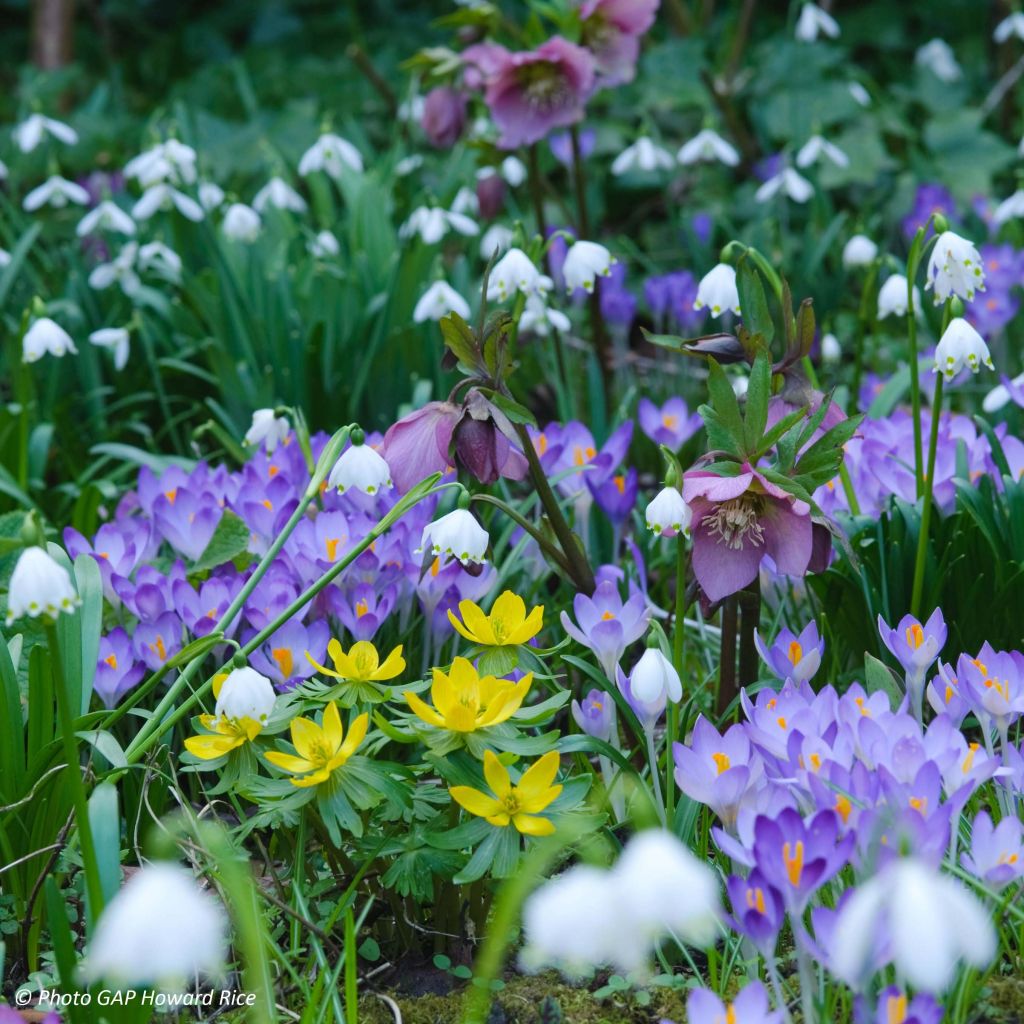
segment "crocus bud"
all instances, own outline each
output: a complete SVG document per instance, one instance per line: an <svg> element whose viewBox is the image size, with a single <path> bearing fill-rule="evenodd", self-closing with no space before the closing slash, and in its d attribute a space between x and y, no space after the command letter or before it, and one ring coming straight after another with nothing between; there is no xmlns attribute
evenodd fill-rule
<svg viewBox="0 0 1024 1024"><path fill-rule="evenodd" d="M54 619L62 612L70 612L81 603L66 569L58 563L41 547L29 547L21 554L11 576L8 593L6 622L7 626L22 616L37 617L41 615Z"/></svg>
<svg viewBox="0 0 1024 1024"><path fill-rule="evenodd" d="M434 89L425 97L421 125L425 135L432 146L439 149L448 149L458 140L464 129L466 121L466 96L449 87L440 87Z"/></svg>
<svg viewBox="0 0 1024 1024"><path fill-rule="evenodd" d="M607 742L610 738L614 722L614 702L609 694L595 688L588 693L582 702L573 700L571 707L573 717L580 729L588 735Z"/></svg>
<svg viewBox="0 0 1024 1024"><path fill-rule="evenodd" d="M277 697L269 679L249 667L236 668L222 681L217 692L215 712L217 717L236 721L247 719L264 724L272 711Z"/></svg>

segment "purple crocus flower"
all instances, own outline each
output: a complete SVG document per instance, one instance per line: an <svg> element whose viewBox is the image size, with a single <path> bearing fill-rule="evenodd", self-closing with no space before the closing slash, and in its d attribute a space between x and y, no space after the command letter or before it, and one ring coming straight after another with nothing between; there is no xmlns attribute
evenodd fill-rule
<svg viewBox="0 0 1024 1024"><path fill-rule="evenodd" d="M153 505L153 515L155 526L160 533L176 550L192 561L197 561L206 549L222 516L222 509L201 496L183 488L177 488L172 497L162 494L157 497Z"/></svg>
<svg viewBox="0 0 1024 1024"><path fill-rule="evenodd" d="M573 717L582 732L606 742L610 739L615 719L615 703L606 692L595 688L590 690L582 702L573 699L571 707Z"/></svg>
<svg viewBox="0 0 1024 1024"><path fill-rule="evenodd" d="M696 412L691 414L685 400L678 396L672 396L660 407L646 397L640 399L637 409L639 425L646 436L656 444L663 445L676 452L686 441L700 430L703 425L702 417Z"/></svg>
<svg viewBox="0 0 1024 1024"><path fill-rule="evenodd" d="M155 671L162 667L169 659L181 649L182 623L178 616L172 612L166 612L152 622L143 622L138 625L132 637L132 646L137 657L141 658L150 671Z"/></svg>
<svg viewBox="0 0 1024 1024"><path fill-rule="evenodd" d="M554 157L564 166L571 167L573 160L572 146L570 132L563 131L552 134L548 140L548 144ZM580 157L584 160L593 153L596 143L596 130L589 128L584 128L578 133ZM564 262L564 252L562 258Z"/></svg>
<svg viewBox="0 0 1024 1024"><path fill-rule="evenodd" d="M719 996L707 989L697 988L692 990L687 999L687 1019L690 1024L764 1024L781 1024L782 1010L771 1010L768 993L759 981L748 981L728 1007Z"/></svg>
<svg viewBox="0 0 1024 1024"><path fill-rule="evenodd" d="M699 212L694 214L691 220L691 226L694 233L699 242L704 245L709 244L714 226L714 222L711 214L704 212Z"/></svg>
<svg viewBox="0 0 1024 1024"><path fill-rule="evenodd" d="M954 726L958 728L970 710L968 703L959 684L959 680L952 666L940 661L938 665L938 674L928 685L926 692L929 704L936 715L947 716Z"/></svg>
<svg viewBox="0 0 1024 1024"><path fill-rule="evenodd" d="M957 215L956 205L952 195L943 185L936 183L922 183L917 189L912 209L902 222L904 238L911 240L919 228L924 225L933 213L940 213L951 219L955 219Z"/></svg>
<svg viewBox="0 0 1024 1024"><path fill-rule="evenodd" d="M778 936L785 919L784 901L779 891L768 880L760 869L755 868L747 878L734 875L727 880L727 889L732 909L731 925L738 932L750 940L766 959L774 956Z"/></svg>
<svg viewBox="0 0 1024 1024"><path fill-rule="evenodd" d="M997 890L1024 875L1024 827L1017 817L1006 817L994 827L988 811L981 810L972 823L970 852L961 854L962 867Z"/></svg>
<svg viewBox="0 0 1024 1024"><path fill-rule="evenodd" d="M1003 737L1009 727L1024 711L1024 655L1018 652L994 651L987 643L974 659L962 654L958 662L957 671L966 700L983 724L994 722Z"/></svg>
<svg viewBox="0 0 1024 1024"><path fill-rule="evenodd" d="M925 675L940 653L946 642L948 631L940 608L936 608L924 624L909 614L904 616L893 629L878 615L878 629L883 643L905 670L907 689L917 722L922 722Z"/></svg>
<svg viewBox="0 0 1024 1024"><path fill-rule="evenodd" d="M755 630L755 644L764 662L780 680L791 678L798 683L810 680L819 669L824 648L824 641L819 635L817 624L812 620L797 636L787 628L783 627L769 648L765 643L759 632Z"/></svg>
<svg viewBox="0 0 1024 1024"><path fill-rule="evenodd" d="M263 630L298 597L299 588L283 569L272 567L251 592L244 608L245 620L257 630ZM301 611L297 617L303 617Z"/></svg>
<svg viewBox="0 0 1024 1024"><path fill-rule="evenodd" d="M145 674L146 666L136 660L132 647L131 639L122 627L117 627L100 640L96 674L94 680L94 689L107 708L113 708L127 692L136 686Z"/></svg>
<svg viewBox="0 0 1024 1024"><path fill-rule="evenodd" d="M370 583L360 583L343 593L334 592L332 606L345 627L355 640L370 640L390 614L395 604L396 592L393 586L384 587L380 592Z"/></svg>
<svg viewBox="0 0 1024 1024"><path fill-rule="evenodd" d="M91 545L82 534L70 527L66 528L63 536L66 549L73 562L82 553L93 555L100 569L104 595L109 603L116 608L120 606L120 599L113 582L113 576L129 577L146 553L149 546L151 530L149 523L137 518L132 517L101 525Z"/></svg>
<svg viewBox="0 0 1024 1024"><path fill-rule="evenodd" d="M898 986L892 985L882 990L879 994L874 1013L870 1013L862 996L855 1003L854 1018L855 1024L940 1024L944 1016L942 1006L930 995L920 992L911 999Z"/></svg>
<svg viewBox="0 0 1024 1024"><path fill-rule="evenodd" d="M594 652L608 679L614 681L616 677L616 668L627 646L645 634L649 620L649 613L642 593L635 591L624 603L615 582L607 580L598 584L591 598L581 593L576 595L573 602L574 613L577 621L573 622L564 610L561 614L561 625L571 637Z"/></svg>
<svg viewBox="0 0 1024 1024"><path fill-rule="evenodd" d="M653 316L663 324L669 324L679 330L689 333L697 331L705 318L705 313L694 308L698 290L698 281L691 272L683 270L649 277L644 281L644 298Z"/></svg>
<svg viewBox="0 0 1024 1024"><path fill-rule="evenodd" d="M186 580L174 580L171 591L175 610L191 633L197 637L207 636L212 631L229 606L241 587L241 581L237 578L212 577L201 584L197 592ZM229 636L238 625L237 618L227 625L225 632Z"/></svg>
<svg viewBox="0 0 1024 1024"><path fill-rule="evenodd" d="M294 620L288 621L273 634L262 646L251 653L250 663L257 671L270 678L279 692L287 691L314 675L316 670L309 660L307 654L319 663L323 663L330 638L330 630L326 620L320 619L313 622L307 627Z"/></svg>
<svg viewBox="0 0 1024 1024"><path fill-rule="evenodd" d="M635 507L639 488L637 470L631 467L624 473L616 473L599 482L595 482L589 474L584 477L590 491L599 507L616 526L621 526L629 517Z"/></svg>
<svg viewBox="0 0 1024 1024"><path fill-rule="evenodd" d="M627 327L631 325L636 315L637 302L636 298L626 285L627 268L623 260L612 264L608 276L601 278L599 288L600 309L603 317L608 323Z"/></svg>

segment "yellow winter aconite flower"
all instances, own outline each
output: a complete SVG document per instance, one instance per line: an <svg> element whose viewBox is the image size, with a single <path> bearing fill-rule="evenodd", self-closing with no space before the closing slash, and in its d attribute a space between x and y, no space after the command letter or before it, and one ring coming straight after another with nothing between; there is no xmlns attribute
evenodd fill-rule
<svg viewBox="0 0 1024 1024"><path fill-rule="evenodd" d="M332 639L328 645L327 651L334 665L335 671L318 664L306 651L307 660L321 673L341 680L361 682L378 682L392 679L405 670L406 663L402 655L402 644L392 650L382 664L374 644L367 641L359 641L353 644L346 655L337 639Z"/></svg>
<svg viewBox="0 0 1024 1024"><path fill-rule="evenodd" d="M187 738L184 742L185 749L197 758L204 760L213 760L222 756L256 738L262 730L264 724L249 716L230 718L226 715L206 714L199 717L200 724L209 732ZM219 698L222 686L230 674L222 673L215 675L213 682L214 697Z"/></svg>
<svg viewBox="0 0 1024 1024"><path fill-rule="evenodd" d="M505 591L496 600L489 615L485 614L477 603L467 600L459 602L460 621L450 609L447 614L450 621L456 630L469 641L482 646L509 646L525 644L539 632L543 624L544 606L535 606L527 616L525 601L512 591Z"/></svg>
<svg viewBox="0 0 1024 1024"><path fill-rule="evenodd" d="M471 662L464 658L456 657L448 674L437 668L433 668L433 681L431 689L433 708L411 691L405 691L404 696L414 713L427 724L460 733L468 733L504 722L520 708L532 682L532 673L526 673L518 683L488 675L481 677Z"/></svg>
<svg viewBox="0 0 1024 1024"><path fill-rule="evenodd" d="M551 750L526 770L516 786L512 785L509 773L492 751L486 750L484 758L484 774L493 795L465 786L451 787L450 792L453 799L471 814L482 817L495 826L507 827L511 822L520 833L535 836L550 835L556 830L551 820L537 815L556 799L564 788L560 785L552 785L559 766L559 754Z"/></svg>
<svg viewBox="0 0 1024 1024"><path fill-rule="evenodd" d="M321 726L307 718L295 718L290 725L291 740L298 756L276 751L268 752L265 756L270 763L297 777L290 780L295 787L308 787L318 785L328 780L331 774L346 763L364 739L368 729L369 716L364 712L351 723L346 739L337 705L333 702L326 705Z"/></svg>

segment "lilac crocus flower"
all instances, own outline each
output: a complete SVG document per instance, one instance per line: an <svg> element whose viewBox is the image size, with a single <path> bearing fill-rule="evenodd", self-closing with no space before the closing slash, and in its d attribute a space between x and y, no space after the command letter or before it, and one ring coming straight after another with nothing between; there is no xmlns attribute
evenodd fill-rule
<svg viewBox="0 0 1024 1024"><path fill-rule="evenodd" d="M615 703L606 692L595 688L590 690L582 702L573 699L571 707L573 717L582 732L606 742L610 739L615 719Z"/></svg>
<svg viewBox="0 0 1024 1024"><path fill-rule="evenodd" d="M241 580L236 577L229 579L218 577L212 577L200 585L198 592L185 580L174 580L171 591L175 610L193 635L199 637L208 635L214 628L229 606L234 597L241 588ZM238 625L238 618L227 625L225 632L230 635Z"/></svg>
<svg viewBox="0 0 1024 1024"><path fill-rule="evenodd" d="M726 1005L719 996L707 989L699 988L692 990L687 999L687 1019L690 1024L757 1024L781 1024L782 1010L771 1010L768 993L759 981L748 981L730 1004Z"/></svg>
<svg viewBox="0 0 1024 1024"><path fill-rule="evenodd" d="M655 443L676 451L703 426L703 420L699 413L691 413L684 399L678 396L670 397L660 408L656 404L646 397L640 399L637 410L639 424L645 435Z"/></svg>
<svg viewBox="0 0 1024 1024"><path fill-rule="evenodd" d="M942 1006L931 996L925 993L918 993L912 998L908 997L904 991L894 984L882 990L879 994L874 1013L870 1013L862 998L856 1001L854 1015L855 1024L941 1024L944 1016Z"/></svg>
<svg viewBox="0 0 1024 1024"><path fill-rule="evenodd" d="M156 498L153 507L154 522L158 531L176 550L192 561L197 561L207 547L222 516L222 509L200 496L183 488L178 488L172 497L162 494Z"/></svg>
<svg viewBox="0 0 1024 1024"><path fill-rule="evenodd" d="M727 889L732 909L731 925L739 933L749 939L766 959L774 956L778 936L785 919L785 909L782 895L756 867L747 878L734 875L727 880Z"/></svg>
<svg viewBox="0 0 1024 1024"><path fill-rule="evenodd" d="M572 167L573 155L571 139L569 132L563 131L552 134L548 140L548 144L554 157L564 166ZM595 148L597 135L595 130L590 128L584 128L578 132L580 157L584 160L591 155Z"/></svg>
<svg viewBox="0 0 1024 1024"><path fill-rule="evenodd" d="M691 272L683 270L649 277L645 280L643 289L645 301L656 321L687 333L696 332L704 321L706 313L694 309L698 291L698 280Z"/></svg>
<svg viewBox="0 0 1024 1024"><path fill-rule="evenodd" d="M182 622L174 612L166 612L152 622L143 622L138 625L132 637L132 645L136 656L142 659L148 669L155 671L159 669L174 655L181 649Z"/></svg>
<svg viewBox="0 0 1024 1024"><path fill-rule="evenodd" d="M1024 827L1017 817L1006 817L994 827L988 811L981 810L972 823L970 852L961 854L961 866L993 888L1000 889L1024 875Z"/></svg>
<svg viewBox="0 0 1024 1024"><path fill-rule="evenodd" d="M585 476L586 483L598 506L616 526L620 526L628 520L635 506L639 489L637 469L631 467L624 473L616 473L599 482L595 482L592 475Z"/></svg>
<svg viewBox="0 0 1024 1024"><path fill-rule="evenodd" d="M983 724L993 722L1004 739L1009 726L1024 712L1024 655L1018 652L994 651L987 643L975 659L962 655L958 662L957 673L962 685L965 698Z"/></svg>
<svg viewBox="0 0 1024 1024"><path fill-rule="evenodd" d="M120 607L120 598L114 586L113 577L117 576L125 579L130 576L145 555L150 542L151 528L148 522L132 517L101 525L91 545L82 534L70 527L66 528L63 536L66 549L73 562L82 553L91 554L99 565L105 598L115 608Z"/></svg>
<svg viewBox="0 0 1024 1024"><path fill-rule="evenodd" d="M626 284L627 269L623 260L612 264L608 276L601 279L600 288L600 306L602 315L608 323L628 327L632 324L636 314L637 300Z"/></svg>
<svg viewBox="0 0 1024 1024"><path fill-rule="evenodd" d="M343 594L337 594L332 605L342 623L355 640L370 640L388 617L395 604L396 592L393 586L385 587L379 591L370 583L359 583Z"/></svg>
<svg viewBox="0 0 1024 1024"><path fill-rule="evenodd" d="M824 648L824 641L819 635L817 624L812 620L797 636L788 629L783 627L769 648L765 643L759 632L755 630L755 645L764 662L779 679L791 678L798 683L809 681L819 669Z"/></svg>
<svg viewBox="0 0 1024 1024"><path fill-rule="evenodd" d="M259 648L251 653L250 660L252 667L272 681L279 692L288 691L317 672L309 658L322 664L331 634L326 620L320 619L313 622L307 627L294 620L285 623Z"/></svg>
<svg viewBox="0 0 1024 1024"><path fill-rule="evenodd" d="M907 690L916 719L920 724L923 714L923 698L926 673L941 652L947 638L947 629L941 609L936 608L924 624L909 614L904 616L893 629L878 615L878 627L881 638L886 647L905 670Z"/></svg>
<svg viewBox="0 0 1024 1024"><path fill-rule="evenodd" d="M94 684L94 689L107 708L113 708L127 692L136 686L145 674L146 666L136 660L132 647L131 639L122 627L117 627L108 634L100 639L98 660Z"/></svg>
<svg viewBox="0 0 1024 1024"><path fill-rule="evenodd" d="M561 612L561 623L566 632L575 640L593 651L610 682L616 680L616 669L627 646L643 636L647 629L649 616L643 594L636 590L624 603L615 582L606 579L596 587L592 598L580 593L575 596L573 605L576 622L572 621L565 610Z"/></svg>
<svg viewBox="0 0 1024 1024"><path fill-rule="evenodd" d="M917 230L924 225L933 213L940 213L954 220L957 214L956 205L952 195L943 185L936 183L924 183L919 186L915 195L914 204L909 214L903 219L902 228L905 239L912 239Z"/></svg>

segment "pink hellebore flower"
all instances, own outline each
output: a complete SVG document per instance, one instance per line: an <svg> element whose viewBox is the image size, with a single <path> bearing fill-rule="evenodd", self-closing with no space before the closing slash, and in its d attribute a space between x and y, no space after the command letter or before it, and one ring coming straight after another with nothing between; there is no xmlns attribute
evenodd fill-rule
<svg viewBox="0 0 1024 1024"><path fill-rule="evenodd" d="M736 593L756 578L763 556L770 555L780 573L799 576L807 571L813 552L813 531L809 505L772 483L747 463L738 475L729 477L702 470L691 470L684 474L682 497L692 509L693 565L696 577L707 598L714 602Z"/></svg>
<svg viewBox="0 0 1024 1024"><path fill-rule="evenodd" d="M610 87L629 82L634 78L640 46L640 38L653 24L661 0L585 0L580 9L583 44L594 54L599 86Z"/></svg>
<svg viewBox="0 0 1024 1024"><path fill-rule="evenodd" d="M500 131L499 145L506 150L541 141L552 129L573 124L583 119L585 104L593 91L595 83L595 62L587 50L557 36L531 51L504 54L493 74L487 77L485 98L493 118Z"/></svg>
<svg viewBox="0 0 1024 1024"><path fill-rule="evenodd" d="M432 473L454 469L449 454L453 431L463 412L460 407L448 402L433 401L414 411L391 426L385 434L381 452L391 469L393 482L397 490L403 494Z"/></svg>

